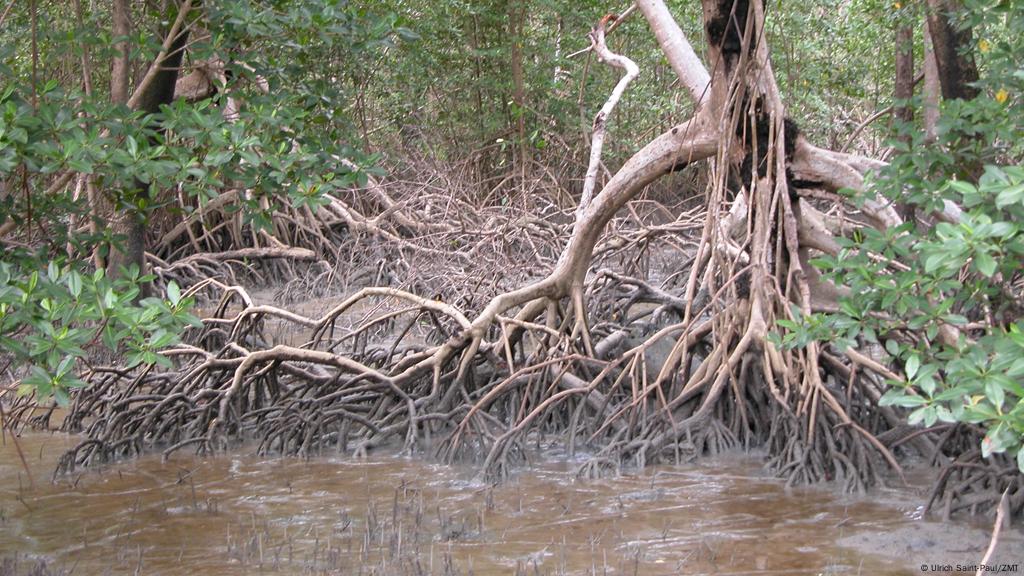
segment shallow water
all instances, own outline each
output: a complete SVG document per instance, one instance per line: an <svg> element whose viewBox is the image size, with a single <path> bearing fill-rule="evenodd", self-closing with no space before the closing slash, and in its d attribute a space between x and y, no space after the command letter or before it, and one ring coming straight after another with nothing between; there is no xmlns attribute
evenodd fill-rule
<svg viewBox="0 0 1024 576"><path fill-rule="evenodd" d="M883 500L910 502L903 506L847 498L822 489L786 489L781 482L763 474L756 459L736 457L683 467L655 467L616 479L576 480L568 464L540 463L497 487L473 480L472 470L397 457L292 459L265 459L238 454L204 458L180 455L165 463L158 457L148 457L50 482L55 460L74 438L33 432L19 439L35 484L31 486L9 436L0 448L0 558L14 554L49 558L51 565L81 574L504 574L921 574L911 564L836 545L837 540L859 534L881 534L922 525L916 506L921 498L909 492L883 492Z"/></svg>

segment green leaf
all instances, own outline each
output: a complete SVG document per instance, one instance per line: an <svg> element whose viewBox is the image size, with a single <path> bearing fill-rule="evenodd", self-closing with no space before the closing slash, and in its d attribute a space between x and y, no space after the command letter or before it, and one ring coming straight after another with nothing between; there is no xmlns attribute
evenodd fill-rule
<svg viewBox="0 0 1024 576"><path fill-rule="evenodd" d="M920 396L908 394L902 389L894 388L886 392L880 399L879 404L883 406L895 406L907 408L917 407L926 404L927 400Z"/></svg>
<svg viewBox="0 0 1024 576"><path fill-rule="evenodd" d="M908 424L912 426L916 425L920 423L924 420L929 408L928 406L923 406L910 413L908 417Z"/></svg>
<svg viewBox="0 0 1024 576"><path fill-rule="evenodd" d="M985 381L984 389L987 398L997 409L1001 410L1005 400L1005 393L1003 388L997 380L990 378Z"/></svg>
<svg viewBox="0 0 1024 576"><path fill-rule="evenodd" d="M63 376L70 372L74 365L76 358L73 356L66 356L60 363L57 369L57 376Z"/></svg>
<svg viewBox="0 0 1024 576"><path fill-rule="evenodd" d="M1014 235L1017 231L1017 227L1014 223L1001 221L999 222L994 222L991 226L990 236L1000 238L1004 240Z"/></svg>
<svg viewBox="0 0 1024 576"><path fill-rule="evenodd" d="M157 349L163 348L171 344L177 340L177 335L162 329L157 329L150 338L151 346Z"/></svg>
<svg viewBox="0 0 1024 576"><path fill-rule="evenodd" d="M964 195L976 194L977 191L975 187L969 183L964 181L955 180L951 180L947 182L948 187L949 187Z"/></svg>
<svg viewBox="0 0 1024 576"><path fill-rule="evenodd" d="M69 274L67 279L69 291L73 297L78 298L81 294L83 286L81 277L77 271L72 270Z"/></svg>
<svg viewBox="0 0 1024 576"><path fill-rule="evenodd" d="M924 270L927 273L931 273L935 271L947 261L948 257L945 253L936 253L930 255L925 259Z"/></svg>
<svg viewBox="0 0 1024 576"><path fill-rule="evenodd" d="M979 251L975 253L974 263L976 268L986 277L991 277L996 270L997 264L991 254L986 251Z"/></svg>
<svg viewBox="0 0 1024 576"><path fill-rule="evenodd" d="M897 356L899 353L899 345L895 339L888 339L885 343L885 348L888 353L893 356Z"/></svg>
<svg viewBox="0 0 1024 576"><path fill-rule="evenodd" d="M180 288L174 280L172 280L168 283L166 291L168 299L173 306L177 306L180 301L181 295Z"/></svg>
<svg viewBox="0 0 1024 576"><path fill-rule="evenodd" d="M1013 378L1017 378L1024 375L1024 357L1015 360L1006 372L1006 376Z"/></svg>
<svg viewBox="0 0 1024 576"><path fill-rule="evenodd" d="M912 380L917 373L920 366L920 357L916 354L912 354L908 359L905 365L905 372L908 380Z"/></svg>
<svg viewBox="0 0 1024 576"><path fill-rule="evenodd" d="M948 314L943 317L944 321L952 325L957 326L962 326L968 324L968 319L962 315L956 314Z"/></svg>
<svg viewBox="0 0 1024 576"><path fill-rule="evenodd" d="M923 376L918 379L917 384L920 388L928 397L932 397L936 389L937 384L934 378L930 376Z"/></svg>
<svg viewBox="0 0 1024 576"><path fill-rule="evenodd" d="M118 299L112 288L108 288L105 292L103 296L102 304L105 309L112 309L117 301Z"/></svg>
<svg viewBox="0 0 1024 576"><path fill-rule="evenodd" d="M22 384L37 389L48 385L51 380L51 376L42 368L38 366L31 366L29 375L23 379Z"/></svg>
<svg viewBox="0 0 1024 576"><path fill-rule="evenodd" d="M135 367L143 363L143 352L132 352L126 355L126 368L130 369Z"/></svg>
<svg viewBox="0 0 1024 576"><path fill-rule="evenodd" d="M935 406L930 406L925 409L924 416L923 420L926 427L930 427L934 425L937 421L938 417L937 411Z"/></svg>
<svg viewBox="0 0 1024 576"><path fill-rule="evenodd" d="M938 419L944 422L949 423L954 423L958 420L953 414L946 406L940 405L936 405L936 412Z"/></svg>
<svg viewBox="0 0 1024 576"><path fill-rule="evenodd" d="M1024 184L1018 184L1018 185L1007 187L998 194L995 201L997 208L1002 209L1009 205L1021 203L1024 198Z"/></svg>
<svg viewBox="0 0 1024 576"><path fill-rule="evenodd" d="M69 395L68 394L64 387L58 387L53 389L53 395L56 402L60 407L67 407L70 401Z"/></svg>

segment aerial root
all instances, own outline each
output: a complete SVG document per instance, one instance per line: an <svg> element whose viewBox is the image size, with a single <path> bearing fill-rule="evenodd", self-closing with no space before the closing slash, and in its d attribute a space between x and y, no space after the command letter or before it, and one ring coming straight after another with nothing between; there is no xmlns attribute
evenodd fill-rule
<svg viewBox="0 0 1024 576"><path fill-rule="evenodd" d="M720 277L705 270L723 264L704 239L694 243L686 260L705 269L681 271L670 276L692 278L681 290L609 267L612 250L583 284L562 283L556 275L492 298L474 318L463 304L387 287L363 287L313 317L258 302L245 290L212 277L191 286L185 296L205 296L203 328L188 332L185 343L166 353L175 363L174 370L94 368L88 376L92 385L77 395L63 427L85 433L87 440L64 456L60 471L157 449L168 457L183 449L209 453L250 439L260 453L315 455L331 449L362 456L379 447L434 452L445 461L478 460L488 475L505 476L536 452L539 439L561 442L568 453L584 457L578 473L591 476L660 461L683 462L705 454L764 447L771 467L793 485L833 479L852 492L883 482L908 450L939 461L958 447L947 430L899 432L903 415L877 404L890 369L852 348L841 353L823 347L813 378L807 372L807 351L779 349L765 337L765 318L788 313L787 300L775 288L763 292L761 299L744 298L750 266ZM1006 472L960 463L949 472L930 506L950 514L963 510L986 510L1005 486L990 479ZM1024 491L1011 486L1007 497L1012 509L1019 511ZM201 258L185 263L198 268Z"/></svg>

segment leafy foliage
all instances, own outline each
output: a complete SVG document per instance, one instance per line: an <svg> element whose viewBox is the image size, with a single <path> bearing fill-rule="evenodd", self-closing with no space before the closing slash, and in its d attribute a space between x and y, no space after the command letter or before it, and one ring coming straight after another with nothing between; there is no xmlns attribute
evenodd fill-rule
<svg viewBox="0 0 1024 576"><path fill-rule="evenodd" d="M26 234L0 261L0 342L12 363L29 371L20 391L66 402L68 390L80 384L74 374L91 347L102 345L132 365L168 363L158 350L177 343L183 328L197 321L187 312L192 303L172 282L164 298L138 298L151 278L134 269L119 276L91 269L86 257L95 251L101 257L125 239L113 235L82 189L88 180L112 209L146 221L164 215L177 196L187 198L196 209L228 190L245 190L243 212L252 230L269 229L275 209L284 202L298 208L319 206L325 193L365 183L375 161L349 145L352 127L345 112L348 101L336 76L343 67L320 68L321 63L357 62L394 43L401 32L394 16L377 16L346 3L305 0L271 3L234 0L209 4L201 32L195 32L188 53L193 62L216 58L225 64L224 79L213 97L193 103L180 98L153 116L112 103L105 90L83 90L79 77L65 75L58 58L81 59L87 54L111 56L97 39L107 37L104 7L76 22L63 5L45 7L60 25L39 37L39 58L32 58L27 43L8 44L15 33L28 31L28 6L20 7L3 33L2 72L8 81L0 92L0 183L5 191L0 207L0 224L10 223ZM138 15L138 35L131 38L134 59L148 66L160 49L160 14L143 10ZM71 173L77 178L74 195L47 189ZM234 115L224 114L228 96L237 102ZM93 72L91 82L97 87L106 70Z"/></svg>
<svg viewBox="0 0 1024 576"><path fill-rule="evenodd" d="M822 257L814 263L834 282L850 289L837 314L819 314L780 324L789 331L781 340L788 346L801 346L811 339L833 339L840 348L856 343L876 345L904 366L905 380L893 381L881 403L910 408L909 423L962 422L977 425L985 432L981 447L983 456L1003 452L1016 453L1019 467L1024 471L1024 162L1024 113L1019 104L1023 81L1024 15L1009 2L974 3L963 19L981 32L980 59L982 96L970 101L951 101L943 105L936 144L925 142L921 131L912 125L902 127L910 143L893 142L899 152L866 192L904 203L931 219L952 201L964 209L959 218L920 228L910 222L889 231L863 230L853 240L841 240L842 249L836 257Z"/></svg>
<svg viewBox="0 0 1024 576"><path fill-rule="evenodd" d="M19 394L36 393L40 399L55 398L61 405L67 402L70 389L84 385L76 376L77 362L89 356L88 349L99 343L127 359L126 369L142 364L170 365L170 361L158 351L177 343L183 325L201 325L188 311L193 303L192 298L183 298L177 284L169 284L165 298L146 298L136 302L144 277L140 278L136 269L112 282L101 268L90 274L83 271L80 265L51 261L43 272L33 268L37 262L31 256L0 262L0 344L14 362L29 366L29 375L22 380Z"/></svg>

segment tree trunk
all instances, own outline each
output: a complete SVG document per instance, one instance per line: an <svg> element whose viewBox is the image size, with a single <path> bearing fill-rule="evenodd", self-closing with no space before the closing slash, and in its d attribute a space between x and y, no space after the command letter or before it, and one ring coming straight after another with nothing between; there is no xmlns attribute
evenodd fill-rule
<svg viewBox="0 0 1024 576"><path fill-rule="evenodd" d="M914 81L913 30L910 25L898 27L895 37L895 52L894 117L897 122L908 123L913 120L913 109L909 101L913 97ZM900 137L905 141L909 140L908 134Z"/></svg>
<svg viewBox="0 0 1024 576"><path fill-rule="evenodd" d="M124 104L128 102L129 92L130 46L126 38L130 33L130 21L129 0L113 0L112 7L112 34L116 41L114 45L115 54L112 60L111 73L111 101L116 104Z"/></svg>
<svg viewBox="0 0 1024 576"><path fill-rule="evenodd" d="M835 288L820 281L808 262L815 250L833 250L837 247L827 232L812 225L815 211L800 195L862 186L864 171L878 165L871 161L814 147L801 135L796 123L787 118L771 66L764 34L764 4L759 0L702 0L704 27L707 37L707 67L702 64L661 0L639 0L638 4L682 83L699 107L693 122L685 127L693 133L680 143L680 149L693 160L693 143L710 137L716 144L704 233L687 283L685 324L692 325L700 314L715 325L711 351L704 359L702 368L670 393L677 394L669 407L697 402L689 415L654 433L632 440L623 450L637 453L639 462L649 461L666 447L698 436L698 450L707 437L712 419L746 420L749 413L774 405L769 447L775 465L787 467L792 479L813 480L843 475L858 484L869 481L875 471L849 465L831 454L878 451L893 465L892 455L856 421L825 386L819 344L812 342L801 350L779 350L766 336L777 319L792 319L794 306L804 315L823 305L834 305ZM865 206L865 215L877 228L898 225L901 218L882 201ZM668 381L687 352L687 346L678 343L657 381ZM719 295L711 303L695 303L698 293ZM603 194L631 167L627 164L605 188ZM737 435L752 434L750 428L733 429Z"/></svg>
<svg viewBox="0 0 1024 576"><path fill-rule="evenodd" d="M129 0L113 0L111 8L112 35L116 41L113 46L115 50L111 62L110 97L113 104L126 104L129 97L130 46L127 38L130 33L131 23ZM114 199L107 193L95 194L92 217L98 226L107 226L114 235L126 236L131 227L128 217L127 211L118 208ZM98 249L93 256L98 265L106 268L109 275L118 275L121 267L129 264L132 260L124 247L118 245L116 241L109 246L109 252L104 256Z"/></svg>
<svg viewBox="0 0 1024 576"><path fill-rule="evenodd" d="M893 121L897 133L900 140L909 145L912 140L907 125L913 121L914 113L910 101L913 96L914 80L913 29L910 25L901 25L897 28L895 36L895 69ZM901 202L898 206L898 211L905 220L911 220L914 216L913 207Z"/></svg>
<svg viewBox="0 0 1024 576"><path fill-rule="evenodd" d="M509 14L509 34L511 42L511 66L513 85L513 101L515 105L518 159L517 160L521 185L525 186L529 153L526 135L525 111L525 85L523 55L524 33L524 25L527 12L527 0L509 0L508 6Z"/></svg>
<svg viewBox="0 0 1024 576"><path fill-rule="evenodd" d="M924 31L924 45L925 49L924 58L923 101L923 119L925 138L926 143L933 143L937 137L937 126L939 114L940 89L937 64L931 38L926 20Z"/></svg>
<svg viewBox="0 0 1024 576"><path fill-rule="evenodd" d="M131 108L149 113L157 113L162 105L171 103L174 97L175 87L189 34L189 28L186 21L191 10L192 1L187 0L166 33L162 48L134 93L126 102ZM115 237L123 238L123 245L119 246L114 242L107 265L108 274L119 274L122 268L136 267L140 274L145 274L145 256L146 210L152 198L152 186L136 181L131 189L124 191L125 205L116 210L110 224L111 231Z"/></svg>
<svg viewBox="0 0 1024 576"><path fill-rule="evenodd" d="M972 33L969 28L957 29L951 19L960 6L958 0L927 0L928 12L927 19L937 66L939 81L943 98L969 100L978 96L978 89L973 85L978 79L978 73L972 54Z"/></svg>

